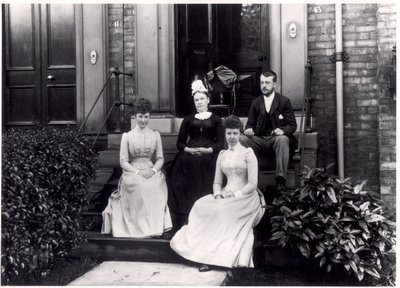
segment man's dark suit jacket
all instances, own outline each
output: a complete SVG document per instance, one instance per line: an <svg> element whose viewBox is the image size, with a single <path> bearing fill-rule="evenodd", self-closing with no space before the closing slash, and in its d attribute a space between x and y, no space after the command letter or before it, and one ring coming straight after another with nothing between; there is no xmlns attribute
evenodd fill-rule
<svg viewBox="0 0 400 288"><path fill-rule="evenodd" d="M297 141L293 134L297 130L297 125L293 110L289 99L286 97L276 92L273 100L269 114L271 121L272 126L272 130L279 128L283 130L285 135L289 137L290 142L290 146L292 149L296 147ZM265 127L267 125L266 120L267 115L263 94L252 101L249 112L247 124L245 129L249 128L253 128L255 136L269 136L267 135L262 135L262 132L266 130Z"/></svg>

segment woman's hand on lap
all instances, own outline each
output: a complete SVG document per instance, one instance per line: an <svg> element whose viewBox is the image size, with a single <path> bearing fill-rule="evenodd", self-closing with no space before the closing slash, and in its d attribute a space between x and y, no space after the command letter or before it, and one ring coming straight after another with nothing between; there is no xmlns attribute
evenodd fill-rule
<svg viewBox="0 0 400 288"><path fill-rule="evenodd" d="M208 148L201 147L197 148L197 151L201 154L211 154L213 152L212 148Z"/></svg>

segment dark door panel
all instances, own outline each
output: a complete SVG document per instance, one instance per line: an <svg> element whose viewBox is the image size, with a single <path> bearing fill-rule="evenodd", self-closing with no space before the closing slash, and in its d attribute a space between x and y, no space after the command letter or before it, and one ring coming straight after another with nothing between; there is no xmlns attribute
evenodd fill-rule
<svg viewBox="0 0 400 288"><path fill-rule="evenodd" d="M35 47L38 43L37 33L38 23L38 11L34 5L27 4L29 5L7 5L5 14L6 22L6 37L5 41L6 47L6 70L34 70L36 65Z"/></svg>
<svg viewBox="0 0 400 288"><path fill-rule="evenodd" d="M47 51L47 59L44 60L48 67L75 67L75 36L74 13L74 9L73 5L65 5L63 4L59 5L54 4L50 5L42 6L42 11L43 27L44 32L43 35L45 45L44 50Z"/></svg>
<svg viewBox="0 0 400 288"><path fill-rule="evenodd" d="M17 85L36 85L40 80L40 72L39 72L35 70L34 71L30 70L26 70L20 69L22 70L15 70L7 71L6 75L5 76L6 82L9 87Z"/></svg>
<svg viewBox="0 0 400 288"><path fill-rule="evenodd" d="M48 117L47 124L49 125L66 124L76 124L76 118L70 115L76 115L76 101L71 101L74 97L76 93L75 85L48 85L48 96L47 100L48 114L47 112Z"/></svg>
<svg viewBox="0 0 400 288"><path fill-rule="evenodd" d="M36 108L37 110L37 95L35 86L14 86L6 88L6 121L7 125L13 125L17 126L26 125L30 126L35 124L36 117L37 113Z"/></svg>
<svg viewBox="0 0 400 288"><path fill-rule="evenodd" d="M260 69L257 67L235 66L233 68L237 74L239 79L245 79L241 81L237 90L237 94L238 96L236 102L235 114L244 117L248 115L249 108L251 103L254 98L259 92L259 82L258 80L260 76Z"/></svg>

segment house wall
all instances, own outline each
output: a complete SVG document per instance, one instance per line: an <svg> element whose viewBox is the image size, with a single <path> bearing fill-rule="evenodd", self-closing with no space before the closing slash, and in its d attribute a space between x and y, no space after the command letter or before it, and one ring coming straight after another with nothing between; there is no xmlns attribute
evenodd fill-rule
<svg viewBox="0 0 400 288"><path fill-rule="evenodd" d="M391 201L395 195L395 103L389 90L388 79L390 68L391 51L395 43L395 32L396 10L394 4L346 4L342 6L343 16L343 51L350 57L344 64L344 137L345 177L351 177L355 183L367 179L367 188L376 191L380 191L388 204L395 205L395 201ZM313 68L312 81L312 95L315 100L311 107L317 128L320 132L319 166L324 167L331 163L336 163L337 154L336 135L336 80L335 63L329 59L335 52L335 5L308 5L308 54Z"/></svg>
<svg viewBox="0 0 400 288"><path fill-rule="evenodd" d="M108 30L109 68L118 67L121 72L129 73L133 73L133 77L123 76L121 75L119 78L120 96L119 100L133 103L136 97L136 79L135 70L136 64L135 57L136 35L136 23L135 4L108 4ZM130 116L132 113L132 107L127 106L124 111L120 106L121 114L121 121L125 120L125 130L130 128ZM113 77L110 82L108 93L109 93L110 97L108 97L110 102L115 100L115 77ZM108 131L114 131L116 120L115 115L113 115L108 128ZM122 117L124 112L127 117ZM112 103L109 103L109 108Z"/></svg>

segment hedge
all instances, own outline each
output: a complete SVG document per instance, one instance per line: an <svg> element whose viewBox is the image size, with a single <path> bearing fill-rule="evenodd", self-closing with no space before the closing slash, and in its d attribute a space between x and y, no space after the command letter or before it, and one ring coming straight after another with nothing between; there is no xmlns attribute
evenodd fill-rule
<svg viewBox="0 0 400 288"><path fill-rule="evenodd" d="M26 277L38 277L45 276L56 260L63 256L81 240L80 223L83 208L86 204L86 197L89 182L95 175L97 155L86 138L80 135L75 131L68 128L57 129L45 128L11 130L4 131L2 137L2 238L1 273L2 283L8 284L19 283Z"/></svg>

